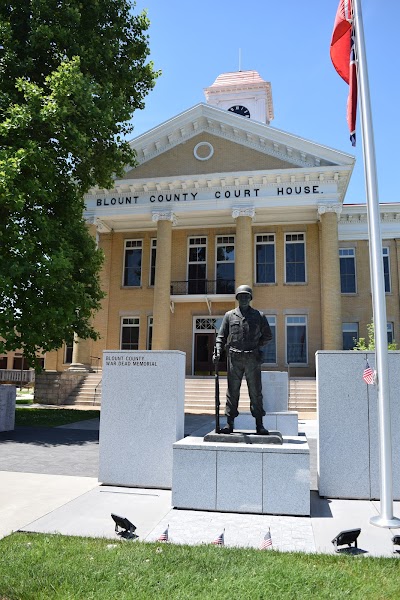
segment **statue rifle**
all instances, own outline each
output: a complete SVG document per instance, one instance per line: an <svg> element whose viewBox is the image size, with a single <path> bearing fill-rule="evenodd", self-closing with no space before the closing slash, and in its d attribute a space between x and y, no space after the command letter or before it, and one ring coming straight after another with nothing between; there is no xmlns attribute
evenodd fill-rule
<svg viewBox="0 0 400 600"><path fill-rule="evenodd" d="M216 423L215 428L215 432L219 434L220 432L220 414L219 416L220 408L220 402L219 383L218 360L217 358L214 360L215 372L215 421ZM217 350L216 347L214 351L214 356L218 357Z"/></svg>

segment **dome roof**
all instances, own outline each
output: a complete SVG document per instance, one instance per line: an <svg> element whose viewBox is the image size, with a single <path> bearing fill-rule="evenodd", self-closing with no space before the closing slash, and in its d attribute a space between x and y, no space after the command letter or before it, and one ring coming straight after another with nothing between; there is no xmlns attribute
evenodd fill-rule
<svg viewBox="0 0 400 600"><path fill-rule="evenodd" d="M246 84L256 84L258 83L263 84L267 83L261 77L257 71L253 70L249 70L245 71L240 71L224 73L219 75L214 82L210 87L219 87L234 86Z"/></svg>

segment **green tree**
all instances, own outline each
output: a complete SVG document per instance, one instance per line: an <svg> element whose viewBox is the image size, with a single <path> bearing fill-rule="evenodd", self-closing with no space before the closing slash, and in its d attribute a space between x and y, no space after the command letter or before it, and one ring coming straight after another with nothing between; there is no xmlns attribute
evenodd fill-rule
<svg viewBox="0 0 400 600"><path fill-rule="evenodd" d="M357 350L364 351L368 350L371 351L375 350L375 339L374 324L370 322L367 326L368 337L368 341L366 341L366 338L360 338L357 340L354 339L355 343L353 350ZM397 350L397 344L394 340L393 342L388 343L388 350Z"/></svg>
<svg viewBox="0 0 400 600"><path fill-rule="evenodd" d="M0 7L0 352L21 348L32 363L39 350L49 351L58 348L76 332L80 338L97 338L91 320L103 296L99 280L102 257L83 220L84 194L93 186L110 187L114 176L122 175L124 165L135 165L135 153L125 138L133 129L131 121L134 111L144 107L144 99L158 76L148 58L148 19L145 13L134 14L134 5L128 0L3 0Z"/></svg>

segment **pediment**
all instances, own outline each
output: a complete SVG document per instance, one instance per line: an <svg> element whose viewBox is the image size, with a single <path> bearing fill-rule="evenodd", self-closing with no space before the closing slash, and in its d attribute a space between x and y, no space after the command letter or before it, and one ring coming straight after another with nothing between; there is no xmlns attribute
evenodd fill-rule
<svg viewBox="0 0 400 600"><path fill-rule="evenodd" d="M176 177L192 175L202 175L216 173L229 173L245 171L264 171L290 169L298 167L287 161L239 143L207 132L204 132L174 146L170 149L150 159L143 162L125 174L125 179L144 179L156 177Z"/></svg>
<svg viewBox="0 0 400 600"><path fill-rule="evenodd" d="M353 167L354 157L339 151L274 128L270 126L209 105L199 104L136 138L131 141L131 145L136 150L138 165L133 169L127 166L125 178L138 178L203 174L207 173L258 170L274 170L300 168L331 167ZM200 142L207 142L213 146L215 152L209 160L197 160L193 153L194 147ZM161 168L163 175L156 170Z"/></svg>

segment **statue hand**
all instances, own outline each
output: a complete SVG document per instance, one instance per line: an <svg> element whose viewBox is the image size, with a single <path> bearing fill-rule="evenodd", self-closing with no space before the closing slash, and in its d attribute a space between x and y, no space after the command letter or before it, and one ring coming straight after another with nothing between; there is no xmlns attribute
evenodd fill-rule
<svg viewBox="0 0 400 600"><path fill-rule="evenodd" d="M220 352L218 349L215 349L213 355L213 363L215 364L219 362L220 360L221 353Z"/></svg>

